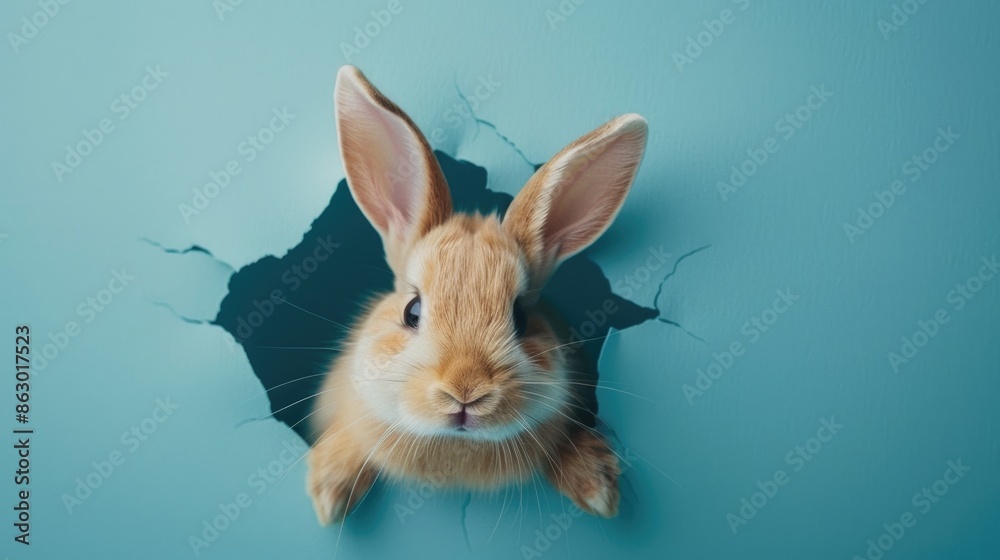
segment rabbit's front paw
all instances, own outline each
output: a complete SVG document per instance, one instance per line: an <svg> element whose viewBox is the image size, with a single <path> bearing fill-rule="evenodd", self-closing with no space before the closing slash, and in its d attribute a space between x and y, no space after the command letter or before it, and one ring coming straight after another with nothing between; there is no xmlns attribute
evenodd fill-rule
<svg viewBox="0 0 1000 560"><path fill-rule="evenodd" d="M307 490L312 500L319 523L324 526L343 521L369 490L375 479L375 471L369 468L358 466L351 468L343 462L331 462L315 455L313 450L310 459L310 468L307 481Z"/></svg>
<svg viewBox="0 0 1000 560"><path fill-rule="evenodd" d="M548 473L552 483L565 495L570 498L584 511L590 514L609 518L617 515L620 496L618 482L618 477L621 473L617 455L602 438L586 430L581 430L572 435L572 444L562 447L558 458L559 464Z"/></svg>

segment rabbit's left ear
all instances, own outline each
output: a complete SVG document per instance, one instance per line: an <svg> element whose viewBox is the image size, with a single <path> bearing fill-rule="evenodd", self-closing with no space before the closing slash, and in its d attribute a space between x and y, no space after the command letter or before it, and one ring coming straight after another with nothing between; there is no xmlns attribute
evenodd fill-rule
<svg viewBox="0 0 1000 560"><path fill-rule="evenodd" d="M569 145L537 171L510 205L504 220L504 227L518 242L527 257L531 273L532 288L541 287L559 263L590 245L608 228L621 208L639 167L645 150L648 129L646 119L636 114L626 114L612 120Z"/></svg>
<svg viewBox="0 0 1000 560"><path fill-rule="evenodd" d="M432 228L448 219L453 210L448 187L442 171L427 141L409 117L370 83L358 69L352 66L343 66L338 73L335 91L335 103L340 149L349 188L360 209L381 236L389 265L397 274L402 271L409 248Z"/></svg>

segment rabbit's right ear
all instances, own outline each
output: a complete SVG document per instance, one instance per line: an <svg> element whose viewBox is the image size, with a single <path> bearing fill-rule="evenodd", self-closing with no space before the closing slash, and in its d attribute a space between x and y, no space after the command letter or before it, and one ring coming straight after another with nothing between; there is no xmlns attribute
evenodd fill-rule
<svg viewBox="0 0 1000 560"><path fill-rule="evenodd" d="M443 222L451 215L452 205L448 187L442 171L426 140L412 121L402 110L378 91L357 68L347 65L338 70L335 92L335 106L340 149L349 188L356 203L381 236L389 265L397 274L402 272L408 249L433 227Z"/></svg>
<svg viewBox="0 0 1000 560"><path fill-rule="evenodd" d="M509 206L503 225L518 242L526 256L531 274L531 288L540 288L559 263L586 248L608 228L621 208L635 177L644 154L647 137L647 121L637 114L626 114L614 119L570 144L538 170Z"/></svg>

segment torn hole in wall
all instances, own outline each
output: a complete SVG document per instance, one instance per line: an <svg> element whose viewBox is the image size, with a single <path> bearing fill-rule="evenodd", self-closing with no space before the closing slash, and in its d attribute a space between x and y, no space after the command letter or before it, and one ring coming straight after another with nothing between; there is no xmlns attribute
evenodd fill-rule
<svg viewBox="0 0 1000 560"><path fill-rule="evenodd" d="M228 331L243 348L254 372L264 387L273 417L289 426L309 442L313 439L306 419L312 409L312 398L320 387L325 372L364 305L372 296L392 290L392 274L385 262L380 239L355 204L342 180L327 206L312 224L300 243L280 257L269 255L233 273L217 316L211 322ZM602 269L583 252L565 261L552 277L541 296L565 318L568 340L578 343L581 371L595 387L599 384L598 356L610 329L623 330L650 320L672 321L661 319L658 308L644 306L615 294ZM456 212L503 213L512 200L511 195L488 189L485 168L435 152L450 185ZM590 389L588 396L590 413L580 419L592 426L597 409L595 389ZM159 247L172 253L196 252L211 255L210 249L198 246L186 252Z"/></svg>

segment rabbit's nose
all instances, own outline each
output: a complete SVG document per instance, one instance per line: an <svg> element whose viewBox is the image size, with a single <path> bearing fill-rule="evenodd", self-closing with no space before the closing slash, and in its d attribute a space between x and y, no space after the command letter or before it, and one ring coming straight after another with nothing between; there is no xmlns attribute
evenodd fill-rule
<svg viewBox="0 0 1000 560"><path fill-rule="evenodd" d="M445 389L441 389L441 393L447 397L451 401L459 405L463 411L466 407L472 406L485 400L489 395L489 393L481 394L474 397L468 396L475 394L470 392L461 392Z"/></svg>

